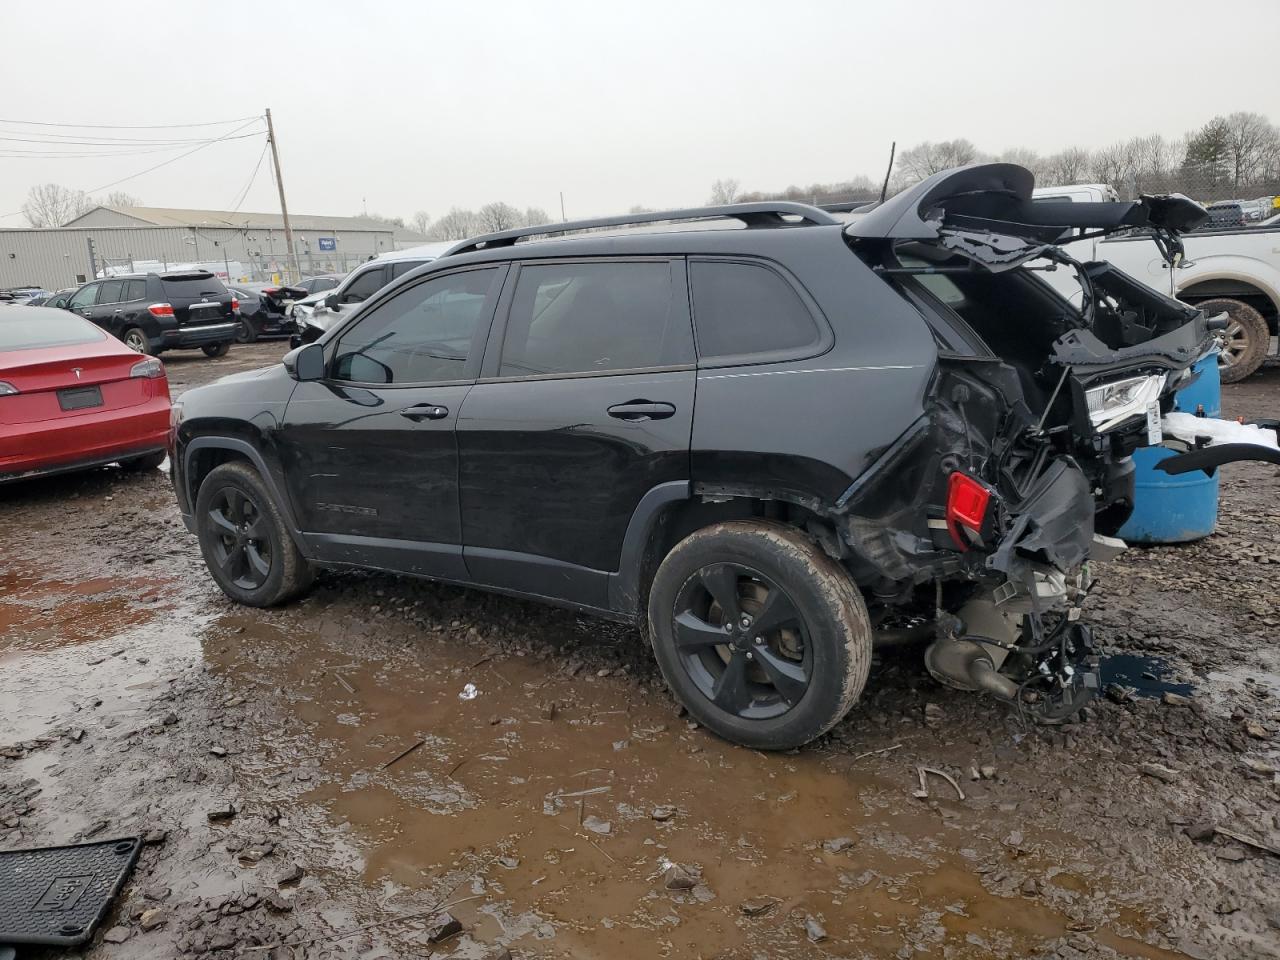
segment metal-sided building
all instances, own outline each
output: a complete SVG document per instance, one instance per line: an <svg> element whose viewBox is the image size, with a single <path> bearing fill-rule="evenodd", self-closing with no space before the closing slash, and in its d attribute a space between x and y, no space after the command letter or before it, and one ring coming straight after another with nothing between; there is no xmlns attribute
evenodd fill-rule
<svg viewBox="0 0 1280 960"><path fill-rule="evenodd" d="M280 214L166 208L96 206L60 228L0 228L0 289L29 284L55 289L74 285L103 272L131 270L138 261L177 265L198 262L209 266L222 262L234 280L267 280L289 273L289 256ZM406 229L366 218L290 215L297 259L304 275L346 272L369 258L396 249L426 242L426 238Z"/></svg>

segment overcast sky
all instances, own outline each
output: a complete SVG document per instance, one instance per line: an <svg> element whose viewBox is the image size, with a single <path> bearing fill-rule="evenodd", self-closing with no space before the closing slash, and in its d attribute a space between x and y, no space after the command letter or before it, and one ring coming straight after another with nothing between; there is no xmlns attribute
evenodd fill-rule
<svg viewBox="0 0 1280 960"><path fill-rule="evenodd" d="M672 208L704 202L715 179L733 177L747 190L882 175L890 144L967 137L987 151L1020 145L1048 153L1074 143L1094 147L1150 131L1176 137L1218 113L1253 109L1280 121L1280 87L1273 50L1280 28L1279 0L1076 0L1072 3L778 0L598 2L356 2L70 3L6 3L0 70L4 120L139 125L219 121L273 110L291 211L318 214L439 214L497 199L558 213L560 190L570 217L624 211L633 204ZM265 139L224 141L118 186L152 205L229 209L249 180ZM90 191L182 152L50 159L8 155L48 147L9 138L0 143L0 215L19 210L30 185L51 181ZM191 138L223 133L236 126L174 130L72 130L2 123L0 137L73 141L76 135ZM240 209L279 209L265 162ZM7 216L0 226L23 226L21 216Z"/></svg>

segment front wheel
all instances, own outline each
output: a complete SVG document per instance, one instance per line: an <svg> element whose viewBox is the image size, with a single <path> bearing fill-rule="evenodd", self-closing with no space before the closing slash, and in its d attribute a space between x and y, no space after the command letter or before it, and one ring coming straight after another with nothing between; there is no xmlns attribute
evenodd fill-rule
<svg viewBox="0 0 1280 960"><path fill-rule="evenodd" d="M219 343L206 345L201 348L205 355L211 358L217 358L226 355L230 349L230 341L224 341Z"/></svg>
<svg viewBox="0 0 1280 960"><path fill-rule="evenodd" d="M235 337L236 342L242 344L247 344L255 342L258 338L257 328L249 318L240 318Z"/></svg>
<svg viewBox="0 0 1280 960"><path fill-rule="evenodd" d="M215 581L228 597L247 606L264 607L279 604L300 594L310 586L314 574L310 565L297 549L282 515L269 494L259 474L248 463L234 462L218 466L201 482L195 505L197 531L204 560Z"/></svg>
<svg viewBox="0 0 1280 960"><path fill-rule="evenodd" d="M758 749L787 749L805 744L835 726L858 698L866 682L871 660L872 633L864 601L849 575L810 539L794 528L768 521L735 521L713 525L691 534L666 556L654 577L648 607L649 630L656 657L669 686L694 718L725 739Z"/></svg>

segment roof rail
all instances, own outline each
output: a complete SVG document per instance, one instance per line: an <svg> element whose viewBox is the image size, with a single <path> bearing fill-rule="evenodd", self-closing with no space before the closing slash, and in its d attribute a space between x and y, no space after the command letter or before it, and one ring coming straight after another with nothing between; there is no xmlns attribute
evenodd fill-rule
<svg viewBox="0 0 1280 960"><path fill-rule="evenodd" d="M862 200L838 202L819 204L819 208L830 213L845 213L859 211L873 207L879 204L879 200L874 199L872 200Z"/></svg>
<svg viewBox="0 0 1280 960"><path fill-rule="evenodd" d="M841 222L823 210L808 204L784 201L766 201L622 215L545 224L511 229L483 235L462 241L447 250L440 256L448 256L485 249L512 246L521 239L536 236L555 235L600 228L675 221L722 219L737 219L749 228L762 227L786 227L803 225L837 225ZM799 217L800 223L791 222L787 217Z"/></svg>

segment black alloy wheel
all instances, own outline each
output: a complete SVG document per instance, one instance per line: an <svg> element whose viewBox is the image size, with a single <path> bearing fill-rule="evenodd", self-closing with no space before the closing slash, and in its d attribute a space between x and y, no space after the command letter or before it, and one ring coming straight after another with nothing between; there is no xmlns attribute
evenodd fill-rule
<svg viewBox="0 0 1280 960"><path fill-rule="evenodd" d="M272 556L271 542L266 529L267 521L260 506L244 491L227 485L216 493L206 511L206 516L215 538L212 542L214 561L228 581L241 589L249 591L261 589L271 574Z"/></svg>
<svg viewBox="0 0 1280 960"><path fill-rule="evenodd" d="M739 563L716 563L702 567L684 585L677 597L673 626L674 639L682 663L695 687L720 709L744 720L771 719L787 712L804 697L812 677L813 661L808 629L794 601L785 590L752 567Z"/></svg>

